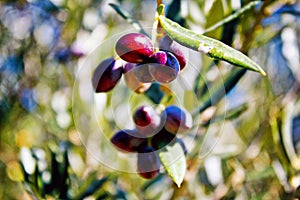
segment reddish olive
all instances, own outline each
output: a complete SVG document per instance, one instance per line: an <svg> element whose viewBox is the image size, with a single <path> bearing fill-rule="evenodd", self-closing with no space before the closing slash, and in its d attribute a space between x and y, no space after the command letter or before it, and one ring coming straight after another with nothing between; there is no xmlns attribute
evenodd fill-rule
<svg viewBox="0 0 300 200"><path fill-rule="evenodd" d="M149 69L150 73L155 80L161 83L168 83L176 79L178 75L180 68L177 58L171 53L169 52L165 52L165 54L161 53L160 55L156 56L157 58L157 63L153 63L149 64ZM163 60L164 60L164 56L166 56L166 60L165 64L158 63Z"/></svg>
<svg viewBox="0 0 300 200"><path fill-rule="evenodd" d="M165 50L170 52L174 54L178 61L180 66L180 71L183 70L187 63L187 61L186 57L184 53L184 51L182 51L182 47L183 48L180 44L175 41L173 41L170 37L166 35L161 40L159 44L159 48L162 50Z"/></svg>
<svg viewBox="0 0 300 200"><path fill-rule="evenodd" d="M154 49L153 45L150 39L151 38L149 38L143 34L137 33L130 33L121 37L117 42L115 48L117 54L124 60L128 62L135 63L142 63L148 59L151 54L152 56Z"/></svg>
<svg viewBox="0 0 300 200"><path fill-rule="evenodd" d="M164 65L167 63L167 53L164 51L159 51L157 52L156 52L150 56L148 62L151 63L155 63L159 64Z"/></svg>

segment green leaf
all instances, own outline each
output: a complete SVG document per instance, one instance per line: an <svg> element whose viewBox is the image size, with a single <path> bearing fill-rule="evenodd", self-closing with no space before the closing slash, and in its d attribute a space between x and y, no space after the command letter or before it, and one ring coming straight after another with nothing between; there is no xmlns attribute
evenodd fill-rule
<svg viewBox="0 0 300 200"><path fill-rule="evenodd" d="M93 194L98 190L100 190L102 187L109 179L108 177L103 177L103 178L96 180L93 181L86 190L81 193L78 198L75 198L80 200Z"/></svg>
<svg viewBox="0 0 300 200"><path fill-rule="evenodd" d="M165 94L164 95L164 91L163 93L160 88L160 84L156 83L152 83L151 87L143 94L145 95L152 101L156 104L159 104L160 102L163 98Z"/></svg>
<svg viewBox="0 0 300 200"><path fill-rule="evenodd" d="M141 33L147 36L149 36L145 30L143 28L140 23L127 12L119 7L118 5L111 3L108 4L124 19L136 29Z"/></svg>
<svg viewBox="0 0 300 200"><path fill-rule="evenodd" d="M205 33L207 33L213 31L227 23L232 21L233 20L237 18L243 14L247 11L251 9L261 3L261 1L253 1L245 5L245 6L234 13L225 18L221 21L220 21L206 29Z"/></svg>
<svg viewBox="0 0 300 200"><path fill-rule="evenodd" d="M216 1L214 1L214 2L206 17L207 20L205 26L206 28L211 26L222 20L224 17L224 15L223 2L218 0ZM222 28L221 26L206 34L206 36L216 38L220 38L222 33Z"/></svg>
<svg viewBox="0 0 300 200"><path fill-rule="evenodd" d="M143 185L142 190L144 192L148 189L152 187L154 185L160 182L164 176L164 174L159 174L158 176L151 180L150 180Z"/></svg>
<svg viewBox="0 0 300 200"><path fill-rule="evenodd" d="M262 70L260 66L244 54L237 50L215 39L196 33L190 30L183 27L169 19L161 15L159 18L161 24L163 28L170 37L182 45L197 51L203 52L209 56L215 59L219 60L223 60L230 63L243 68L254 71L259 72L264 76L267 74Z"/></svg>
<svg viewBox="0 0 300 200"><path fill-rule="evenodd" d="M167 145L163 150L159 152L159 156L160 160L166 171L172 180L176 183L178 187L180 187L186 172L186 162L184 152L180 144L176 141L175 143L171 145Z"/></svg>

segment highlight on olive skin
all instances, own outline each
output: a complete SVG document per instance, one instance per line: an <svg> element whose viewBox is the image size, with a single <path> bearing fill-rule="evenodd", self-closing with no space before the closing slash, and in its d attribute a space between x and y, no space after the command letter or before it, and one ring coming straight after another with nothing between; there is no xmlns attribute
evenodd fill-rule
<svg viewBox="0 0 300 200"><path fill-rule="evenodd" d="M130 33L121 37L117 42L115 46L115 50L118 55L119 56L124 60L128 62L135 63L142 63L146 61L149 57L149 56L153 54L154 48L150 38L149 38L143 34L137 33Z"/></svg>

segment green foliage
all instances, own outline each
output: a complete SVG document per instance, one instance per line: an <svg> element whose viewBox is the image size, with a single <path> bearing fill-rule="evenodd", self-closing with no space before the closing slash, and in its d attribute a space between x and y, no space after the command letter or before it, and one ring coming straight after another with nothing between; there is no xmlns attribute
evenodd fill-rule
<svg viewBox="0 0 300 200"><path fill-rule="evenodd" d="M174 182L176 183L179 188L183 180L186 170L186 162L184 152L179 142L175 142L174 144L168 145L161 151L159 152L159 156L162 163L166 171Z"/></svg>
<svg viewBox="0 0 300 200"><path fill-rule="evenodd" d="M117 3L106 5L106 1L93 0L89 1L21 1L0 1L0 4L0 158L0 199L216 199L288 199L299 198L300 176L299 146L300 142L299 65L299 3L295 1L226 1L222 0L200 1L171 1L166 7L165 18L161 7L161 16L155 19L156 1L137 1L121 0ZM160 30L155 34L148 28L154 21L171 37L182 45L182 49L188 49L188 65L181 73L177 83L164 85L156 83L144 94L135 94L126 87L122 79L115 91L105 94L89 95L90 78L94 68L101 60L114 55L114 44L123 32L140 32L150 36L156 35L157 43L164 32ZM181 103L193 114L194 122L192 130L177 135L187 147L187 153L178 141L167 146L158 153L162 166L161 174L151 180L141 179L136 172L136 156L117 152L109 143L109 138L120 129L131 126L131 112L140 105L155 104L161 110L164 106ZM263 73L262 67L267 72L267 77L261 77L247 70ZM199 53L200 49L210 56Z"/></svg>
<svg viewBox="0 0 300 200"><path fill-rule="evenodd" d="M202 52L215 59L219 60L223 60L235 65L251 70L258 72L265 76L266 74L261 68L260 66L253 61L248 57L240 52L234 49L219 41L191 31L180 26L176 23L168 19L163 16L160 16L160 21L164 29L172 39L185 46L194 50Z"/></svg>

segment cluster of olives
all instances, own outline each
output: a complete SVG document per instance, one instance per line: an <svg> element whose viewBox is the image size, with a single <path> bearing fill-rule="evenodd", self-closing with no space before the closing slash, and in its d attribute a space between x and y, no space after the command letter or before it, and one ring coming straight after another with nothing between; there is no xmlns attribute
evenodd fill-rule
<svg viewBox="0 0 300 200"><path fill-rule="evenodd" d="M156 177L159 173L160 163L156 151L167 145L180 140L180 139L176 137L176 133L189 130L192 126L192 116L185 110L173 105L172 105L167 107L160 113L155 110L152 106L142 106L137 109L133 115L133 119L136 128L132 130L119 130L111 139L111 143L115 145L118 150L128 153L133 152L138 152L137 163L137 170L141 176L148 179ZM181 144L185 151L184 145L181 141Z"/></svg>
<svg viewBox="0 0 300 200"><path fill-rule="evenodd" d="M150 38L142 34L136 33L131 33L123 36L118 40L115 46L115 50L119 58L116 59L112 57L104 60L98 65L94 72L92 81L95 92L107 92L113 89L124 73L125 83L129 88L138 93L142 93L149 89L152 83L156 81L163 84L169 83L177 78L179 73L185 66L187 61L181 49L180 45L172 40L167 36L163 37L159 44L159 49L155 49ZM160 163L156 151L173 142L178 141L185 150L184 145L181 140L176 137L176 133L188 130L192 127L192 116L185 110L174 105L170 105L160 112L152 106L142 106L137 109L133 115L133 119L135 126L135 130L119 130L111 139L111 143L119 150L123 152L138 152L137 169L140 175L145 178L153 178L159 174Z"/></svg>
<svg viewBox="0 0 300 200"><path fill-rule="evenodd" d="M115 46L115 50L120 59L116 59L112 57L104 60L99 64L94 72L93 79L93 86L96 92L107 92L113 89L120 79L123 73L126 84L129 88L138 93L144 92L150 88L152 82L156 81L165 84L175 80L181 70L185 67L187 62L179 44L170 39L168 36L162 38L159 44L159 50L156 51L150 39L143 34L137 33L130 33L121 37L117 42Z"/></svg>

